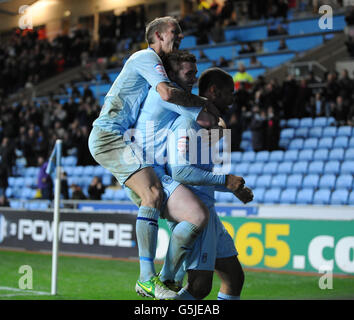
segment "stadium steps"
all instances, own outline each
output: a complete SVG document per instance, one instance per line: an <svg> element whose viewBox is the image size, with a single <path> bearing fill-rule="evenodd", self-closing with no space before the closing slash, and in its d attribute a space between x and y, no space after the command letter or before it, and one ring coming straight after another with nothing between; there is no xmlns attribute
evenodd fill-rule
<svg viewBox="0 0 354 320"><path fill-rule="evenodd" d="M280 82L285 80L288 74L288 64L296 62L317 61L322 65L328 70L335 70L335 62L344 58L348 57L346 46L344 45L345 37L344 32L334 34L336 35L333 38L327 41L322 45L308 51L304 54L297 57L277 68L272 69L264 75L267 80L275 78Z"/></svg>

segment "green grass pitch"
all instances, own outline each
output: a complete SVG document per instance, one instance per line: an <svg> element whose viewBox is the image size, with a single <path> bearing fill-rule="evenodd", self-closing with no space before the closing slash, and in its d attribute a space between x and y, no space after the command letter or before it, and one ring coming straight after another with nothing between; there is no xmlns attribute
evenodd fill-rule
<svg viewBox="0 0 354 320"><path fill-rule="evenodd" d="M51 255L11 251L0 251L0 300L20 299L25 300L62 300L88 299L95 300L143 300L135 293L134 288L138 273L138 261L126 261L118 260L68 256L60 256L58 267L58 293L55 297L50 295L51 269ZM269 272L254 271L245 269L245 281L242 298L246 300L265 299L354 299L354 277L341 278L333 277L333 288L323 290L319 289L319 280L322 274L308 276ZM32 290L19 290L19 279L26 274L18 272L22 265L29 265L32 270ZM207 299L215 301L220 284L219 278L215 275L213 289ZM161 269L161 264L156 264L157 269Z"/></svg>

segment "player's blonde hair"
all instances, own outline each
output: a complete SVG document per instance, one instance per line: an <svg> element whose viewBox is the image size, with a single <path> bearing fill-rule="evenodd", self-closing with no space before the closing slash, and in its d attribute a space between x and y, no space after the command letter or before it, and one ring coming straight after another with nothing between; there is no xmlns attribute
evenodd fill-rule
<svg viewBox="0 0 354 320"><path fill-rule="evenodd" d="M174 18L170 16L166 16L164 17L156 18L147 24L145 32L145 39L146 41L149 45L154 43L154 35L156 31L160 32L160 33L165 31L169 24L172 24L179 25L177 20Z"/></svg>

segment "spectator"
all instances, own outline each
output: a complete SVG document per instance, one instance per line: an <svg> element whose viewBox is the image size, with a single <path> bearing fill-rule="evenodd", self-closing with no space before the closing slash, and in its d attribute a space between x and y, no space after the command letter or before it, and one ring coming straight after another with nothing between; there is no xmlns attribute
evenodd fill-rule
<svg viewBox="0 0 354 320"><path fill-rule="evenodd" d="M40 168L38 176L38 187L40 190L41 194L41 198L44 199L52 200L53 198L53 182L51 176L46 173L46 170L48 165L48 161L45 161L43 157L39 155L38 160L38 165Z"/></svg>
<svg viewBox="0 0 354 320"><path fill-rule="evenodd" d="M252 146L254 151L256 152L261 151L266 149L266 133L267 119L266 114L264 111L260 110L258 106L254 106L253 109L253 118L251 122L250 127L252 134Z"/></svg>
<svg viewBox="0 0 354 320"><path fill-rule="evenodd" d="M336 99L336 103L331 103L331 116L333 116L335 118L336 122L336 124L340 126L342 125L346 125L347 120L347 116L349 112L348 107L344 102L342 96L338 96Z"/></svg>
<svg viewBox="0 0 354 320"><path fill-rule="evenodd" d="M64 171L62 171L61 174L61 194L64 200L70 199L69 198L69 189L68 184L67 173Z"/></svg>
<svg viewBox="0 0 354 320"><path fill-rule="evenodd" d="M325 88L324 95L326 102L326 116L329 117L331 113L331 106L330 108L331 103L335 103L336 101L336 97L338 96L339 92L340 89L336 79L336 75L334 72L330 72L327 76L327 81L325 84Z"/></svg>
<svg viewBox="0 0 354 320"><path fill-rule="evenodd" d="M288 48L286 44L285 39L281 39L279 43L278 49L279 51L282 50L287 50Z"/></svg>
<svg viewBox="0 0 354 320"><path fill-rule="evenodd" d="M1 162L6 168L9 177L12 175L12 168L15 164L15 153L14 148L10 140L6 135L2 140L0 147L0 154Z"/></svg>
<svg viewBox="0 0 354 320"><path fill-rule="evenodd" d="M250 59L250 66L253 67L259 67L261 66L261 62L258 60L256 56L252 56Z"/></svg>
<svg viewBox="0 0 354 320"><path fill-rule="evenodd" d="M253 81L253 77L248 73L247 73L245 65L243 63L239 63L239 69L237 73L233 76L234 83L235 85L235 89L238 90L240 86L241 82L244 82L245 86L246 91L247 90L251 89Z"/></svg>
<svg viewBox="0 0 354 320"><path fill-rule="evenodd" d="M224 58L226 57L221 56L219 59L219 60L216 65L217 67L221 68L225 68L229 67L229 61Z"/></svg>
<svg viewBox="0 0 354 320"><path fill-rule="evenodd" d="M320 92L315 93L315 97L311 97L311 116L314 117L321 117L325 115L325 103L323 98Z"/></svg>
<svg viewBox="0 0 354 320"><path fill-rule="evenodd" d="M211 32L211 40L215 43L220 43L225 41L225 31L221 20L217 20L214 26L212 27Z"/></svg>
<svg viewBox="0 0 354 320"><path fill-rule="evenodd" d="M5 196L7 187L8 187L8 169L3 162L0 162L0 196Z"/></svg>
<svg viewBox="0 0 354 320"><path fill-rule="evenodd" d="M295 116L299 118L302 118L310 115L308 110L308 106L310 103L310 98L312 93L310 88L308 87L306 79L301 79L300 82L297 93L297 97L295 105L295 109L296 111Z"/></svg>
<svg viewBox="0 0 354 320"><path fill-rule="evenodd" d="M281 131L279 118L274 112L273 106L269 106L267 112L267 116L266 137L266 149L269 151L273 151L279 149L280 129Z"/></svg>
<svg viewBox="0 0 354 320"><path fill-rule="evenodd" d="M74 200L85 200L87 199L84 193L83 192L81 187L75 184L73 184L69 187L71 187L72 193L71 199Z"/></svg>
<svg viewBox="0 0 354 320"><path fill-rule="evenodd" d="M208 56L205 54L203 50L199 50L199 60L209 60Z"/></svg>
<svg viewBox="0 0 354 320"><path fill-rule="evenodd" d="M88 189L89 199L94 200L101 200L102 194L104 193L105 189L104 185L103 185L101 180L99 177L95 176L90 184Z"/></svg>
<svg viewBox="0 0 354 320"><path fill-rule="evenodd" d="M298 88L297 82L296 81L292 75L288 75L287 79L283 82L282 86L281 91L283 110L284 115L285 119L289 119L295 116L296 110L295 111L295 106Z"/></svg>
<svg viewBox="0 0 354 320"><path fill-rule="evenodd" d="M5 195L0 195L0 207L10 207L10 204L8 200Z"/></svg>

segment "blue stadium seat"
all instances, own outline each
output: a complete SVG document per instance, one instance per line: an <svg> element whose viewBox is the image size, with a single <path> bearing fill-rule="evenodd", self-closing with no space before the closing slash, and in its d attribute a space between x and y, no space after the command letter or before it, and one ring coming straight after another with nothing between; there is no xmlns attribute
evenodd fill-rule
<svg viewBox="0 0 354 320"><path fill-rule="evenodd" d="M328 157L328 160L334 160L343 161L344 157L344 149L342 148L335 148L331 150Z"/></svg>
<svg viewBox="0 0 354 320"><path fill-rule="evenodd" d="M12 176L8 177L8 186L10 187L14 187L16 184L16 178Z"/></svg>
<svg viewBox="0 0 354 320"><path fill-rule="evenodd" d="M313 126L316 127L323 127L327 126L327 118L325 117L318 117L320 118L315 118L313 122Z"/></svg>
<svg viewBox="0 0 354 320"><path fill-rule="evenodd" d="M271 182L272 176L270 175L264 174L266 175L260 175L256 181L256 188L269 188L271 184Z"/></svg>
<svg viewBox="0 0 354 320"><path fill-rule="evenodd" d="M303 148L304 140L302 139L299 138L291 140L288 148L290 149L288 150L298 150Z"/></svg>
<svg viewBox="0 0 354 320"><path fill-rule="evenodd" d="M234 174L239 175L241 176L249 173L248 170L248 169L250 165L249 163L238 163L240 164L233 165L232 168Z"/></svg>
<svg viewBox="0 0 354 320"><path fill-rule="evenodd" d="M263 202L266 203L270 204L279 203L281 190L280 188L273 188L268 190L264 193L264 195Z"/></svg>
<svg viewBox="0 0 354 320"><path fill-rule="evenodd" d="M111 185L112 175L110 174L104 174L102 178L102 181L103 185L107 186Z"/></svg>
<svg viewBox="0 0 354 320"><path fill-rule="evenodd" d="M287 120L285 119L281 119L280 122L280 126L281 128L285 128L286 126Z"/></svg>
<svg viewBox="0 0 354 320"><path fill-rule="evenodd" d="M253 189L254 187L255 189L256 183L257 175L246 175L248 176L244 176L245 184L249 187Z"/></svg>
<svg viewBox="0 0 354 320"><path fill-rule="evenodd" d="M245 153L244 151L242 158L242 162L254 162L256 155L257 154L253 151L246 151Z"/></svg>
<svg viewBox="0 0 354 320"><path fill-rule="evenodd" d="M273 188L277 188L277 187L281 188L285 188L286 186L287 179L287 175L283 174L277 174L279 175L275 175L272 177L271 186Z"/></svg>
<svg viewBox="0 0 354 320"><path fill-rule="evenodd" d="M242 140L241 143L240 147L242 147L240 148L247 151L251 151L252 149L252 145L250 141L248 140Z"/></svg>
<svg viewBox="0 0 354 320"><path fill-rule="evenodd" d="M76 166L74 171L73 171L72 175L76 176L80 176L83 175L84 167L82 166Z"/></svg>
<svg viewBox="0 0 354 320"><path fill-rule="evenodd" d="M104 193L102 195L102 200L113 200L114 198L115 190L111 188L106 188Z"/></svg>
<svg viewBox="0 0 354 320"><path fill-rule="evenodd" d="M348 204L350 205L354 205L354 190L352 190L349 196L348 200Z"/></svg>
<svg viewBox="0 0 354 320"><path fill-rule="evenodd" d="M301 174L292 174L288 176L286 186L288 188L300 188L302 187L303 175Z"/></svg>
<svg viewBox="0 0 354 320"><path fill-rule="evenodd" d="M123 201L126 197L126 194L124 190L122 189L117 189L119 190L115 190L113 196L113 200L119 201Z"/></svg>
<svg viewBox="0 0 354 320"><path fill-rule="evenodd" d="M291 188L290 188L282 191L280 199L280 203L287 204L291 204L295 203L297 193L297 189Z"/></svg>
<svg viewBox="0 0 354 320"><path fill-rule="evenodd" d="M75 167L71 166L63 166L63 171L68 175L66 176L70 176L74 174L73 173L75 169Z"/></svg>
<svg viewBox="0 0 354 320"><path fill-rule="evenodd" d="M306 149L316 149L318 144L318 139L316 138L309 138L304 141L303 148Z"/></svg>
<svg viewBox="0 0 354 320"><path fill-rule="evenodd" d="M332 193L331 200L331 204L336 205L343 205L347 204L348 197L349 193L348 190L344 189L337 189Z"/></svg>
<svg viewBox="0 0 354 320"><path fill-rule="evenodd" d="M255 188L253 191L254 197L253 201L256 203L263 203L263 201L265 190L264 188Z"/></svg>
<svg viewBox="0 0 354 320"><path fill-rule="evenodd" d="M242 152L240 152L234 151L236 152L232 152L231 155L231 161L232 163L239 162L241 161L242 157Z"/></svg>
<svg viewBox="0 0 354 320"><path fill-rule="evenodd" d="M308 162L306 161L301 161L294 163L293 169L293 173L306 174L308 169Z"/></svg>
<svg viewBox="0 0 354 320"><path fill-rule="evenodd" d="M300 127L302 127L311 128L313 125L313 119L308 117L306 118L302 118L300 121Z"/></svg>
<svg viewBox="0 0 354 320"><path fill-rule="evenodd" d="M352 189L353 187L353 176L349 174L342 174L337 177L336 186L337 189Z"/></svg>
<svg viewBox="0 0 354 320"><path fill-rule="evenodd" d="M319 188L326 189L334 189L336 184L336 175L332 174L324 174L320 179L319 184Z"/></svg>
<svg viewBox="0 0 354 320"><path fill-rule="evenodd" d="M277 172L278 166L279 165L278 162L267 162L269 163L265 163L263 169L263 173L266 174L275 174Z"/></svg>
<svg viewBox="0 0 354 320"><path fill-rule="evenodd" d="M258 174L258 175L262 173L263 168L264 164L262 163L253 163L252 165L251 163L248 169L248 173L251 174Z"/></svg>
<svg viewBox="0 0 354 320"><path fill-rule="evenodd" d="M314 127L309 130L309 137L312 138L321 138L322 136L322 132L323 128L321 127Z"/></svg>
<svg viewBox="0 0 354 320"><path fill-rule="evenodd" d="M340 137L336 137L333 144L333 148L346 148L348 147L348 143L349 141L348 137L342 136Z"/></svg>
<svg viewBox="0 0 354 320"><path fill-rule="evenodd" d="M341 170L341 174L350 174L354 175L354 161L345 161L342 163Z"/></svg>
<svg viewBox="0 0 354 320"><path fill-rule="evenodd" d="M329 117L327 118L327 122L326 126L331 126L336 124L336 121L334 117Z"/></svg>
<svg viewBox="0 0 354 320"><path fill-rule="evenodd" d="M297 150L287 150L286 152L285 150L284 157L284 161L294 161L292 162L298 161L299 151Z"/></svg>
<svg viewBox="0 0 354 320"><path fill-rule="evenodd" d="M348 148L354 148L354 137L351 137L349 141Z"/></svg>
<svg viewBox="0 0 354 320"><path fill-rule="evenodd" d="M255 161L258 162L267 162L269 158L269 151L259 151L261 152L257 152L256 155Z"/></svg>
<svg viewBox="0 0 354 320"><path fill-rule="evenodd" d="M313 204L324 205L325 205L329 204L330 200L331 192L329 189L320 189L316 191L313 197Z"/></svg>
<svg viewBox="0 0 354 320"><path fill-rule="evenodd" d="M308 171L309 174L315 173L316 174L322 174L324 169L324 162L322 161L314 161L309 164Z"/></svg>
<svg viewBox="0 0 354 320"><path fill-rule="evenodd" d="M336 137L337 129L336 127L327 127L325 128L324 128L322 133L322 137Z"/></svg>
<svg viewBox="0 0 354 320"><path fill-rule="evenodd" d="M284 128L286 129L282 129L280 134L280 138L285 139L293 139L295 134L295 132L294 128Z"/></svg>
<svg viewBox="0 0 354 320"><path fill-rule="evenodd" d="M318 149L314 151L313 158L316 161L327 161L328 159L328 153L329 155L328 149Z"/></svg>
<svg viewBox="0 0 354 320"><path fill-rule="evenodd" d="M293 163L291 162L286 161L284 162L283 162L279 164L277 173L280 174L290 174L292 171Z"/></svg>
<svg viewBox="0 0 354 320"><path fill-rule="evenodd" d="M329 161L325 164L324 171L325 174L339 174L340 170L340 162L338 161L336 161L332 160L334 161Z"/></svg>
<svg viewBox="0 0 354 320"><path fill-rule="evenodd" d="M93 175L96 176L100 177L102 178L106 171L105 168L104 168L101 166L98 165L94 167Z"/></svg>
<svg viewBox="0 0 354 320"><path fill-rule="evenodd" d="M63 157L63 161L62 165L71 166L76 166L77 164L77 157L75 156L66 156L68 157Z"/></svg>
<svg viewBox="0 0 354 320"><path fill-rule="evenodd" d="M318 149L323 148L331 149L333 144L333 139L330 137L324 137L326 138L321 138L318 143L317 149L318 147Z"/></svg>
<svg viewBox="0 0 354 320"><path fill-rule="evenodd" d="M88 176L94 176L94 172L95 168L93 165L87 165L89 166L85 166L84 165L82 174Z"/></svg>
<svg viewBox="0 0 354 320"><path fill-rule="evenodd" d="M25 179L22 177L17 177L14 184L14 187L18 188L22 188L23 187L25 183Z"/></svg>
<svg viewBox="0 0 354 320"><path fill-rule="evenodd" d="M12 197L14 193L14 189L11 187L7 187L5 193L6 198L12 198Z"/></svg>
<svg viewBox="0 0 354 320"><path fill-rule="evenodd" d="M284 156L284 151L280 150L278 150L270 152L270 154L269 161L271 162L275 161L273 162L279 162L283 160Z"/></svg>
<svg viewBox="0 0 354 320"><path fill-rule="evenodd" d="M310 174L306 176L305 176L303 180L302 187L305 188L311 188L316 189L318 187L319 183L319 175L317 174Z"/></svg>
<svg viewBox="0 0 354 320"><path fill-rule="evenodd" d="M342 136L350 137L352 134L352 127L350 126L341 126L340 128L339 126L337 133L337 137Z"/></svg>
<svg viewBox="0 0 354 320"><path fill-rule="evenodd" d="M285 149L287 149L289 144L291 140L289 139L280 139L279 142L279 147Z"/></svg>
<svg viewBox="0 0 354 320"><path fill-rule="evenodd" d="M299 204L311 204L313 200L314 189L310 188L306 188L298 191L296 199L296 203Z"/></svg>
<svg viewBox="0 0 354 320"><path fill-rule="evenodd" d="M309 132L309 128L305 127L300 127L296 129L295 134L295 138L301 138L306 139L308 136Z"/></svg>
<svg viewBox="0 0 354 320"><path fill-rule="evenodd" d="M287 122L287 126L291 128L298 128L300 123L300 120L296 118L291 118L293 119L289 119Z"/></svg>
<svg viewBox="0 0 354 320"><path fill-rule="evenodd" d="M242 135L242 140L247 140L251 141L252 139L252 132L249 130L247 130L243 132Z"/></svg>
<svg viewBox="0 0 354 320"><path fill-rule="evenodd" d="M354 148L350 148L346 150L344 158L345 161L349 161L354 160Z"/></svg>
<svg viewBox="0 0 354 320"><path fill-rule="evenodd" d="M303 160L308 161L312 161L313 157L313 153L314 153L312 149L305 149L307 150L302 150L300 151L298 156L298 160L303 161Z"/></svg>

